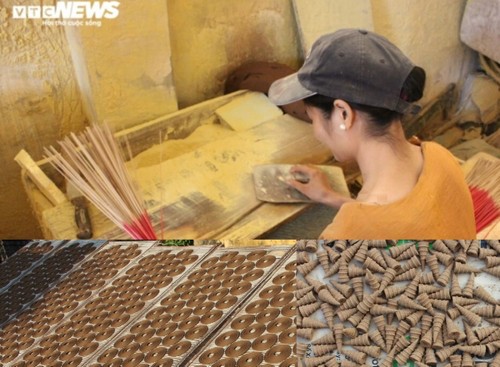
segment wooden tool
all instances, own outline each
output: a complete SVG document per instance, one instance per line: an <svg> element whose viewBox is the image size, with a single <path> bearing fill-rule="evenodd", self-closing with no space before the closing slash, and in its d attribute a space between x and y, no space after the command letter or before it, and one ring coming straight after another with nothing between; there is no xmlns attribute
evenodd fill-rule
<svg viewBox="0 0 500 367"><path fill-rule="evenodd" d="M287 182L290 178L307 184L309 177L299 174L291 174L290 169L294 166L289 164L269 164L255 166L253 170L254 185L257 198L262 201L278 203L288 203L313 202L309 198L290 186ZM332 189L342 194L349 195L349 193L342 169L334 166L324 166L313 166L320 169L328 176Z"/></svg>

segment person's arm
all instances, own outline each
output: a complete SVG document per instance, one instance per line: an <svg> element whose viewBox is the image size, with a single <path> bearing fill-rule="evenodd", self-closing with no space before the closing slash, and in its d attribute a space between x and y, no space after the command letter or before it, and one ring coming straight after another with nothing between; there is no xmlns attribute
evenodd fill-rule
<svg viewBox="0 0 500 367"><path fill-rule="evenodd" d="M314 201L336 208L338 208L347 202L351 202L355 200L347 196L342 195L333 190L330 185L327 176L319 169L304 165L295 165L290 171L292 175L299 174L307 177L309 182L302 182L295 179L288 180L288 184L296 189Z"/></svg>

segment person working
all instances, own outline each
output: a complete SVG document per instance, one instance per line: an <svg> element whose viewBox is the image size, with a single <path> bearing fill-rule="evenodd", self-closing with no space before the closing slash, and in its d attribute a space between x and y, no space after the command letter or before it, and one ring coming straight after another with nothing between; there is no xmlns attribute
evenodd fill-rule
<svg viewBox="0 0 500 367"><path fill-rule="evenodd" d="M345 29L320 37L314 44L303 65L298 72L278 80L271 85L268 95L275 104L282 105L301 100L305 102L307 115L312 119L315 138L330 149L337 162L356 160L363 178L363 187L355 200L333 192L322 172L306 165L295 166L292 170L306 175L310 178L306 184L292 179L289 184L313 200L339 209L333 221L321 234L322 239L472 239L476 236L472 198L459 164L450 152L436 143L424 142L419 146L406 141L402 124L402 116L418 107L411 103L422 98L425 82L425 71L411 62L397 47L378 34L364 30Z"/></svg>

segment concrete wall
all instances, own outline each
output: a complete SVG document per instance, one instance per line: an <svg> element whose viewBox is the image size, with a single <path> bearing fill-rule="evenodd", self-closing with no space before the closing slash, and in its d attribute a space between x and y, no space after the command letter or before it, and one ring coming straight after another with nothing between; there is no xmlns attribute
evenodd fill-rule
<svg viewBox="0 0 500 367"><path fill-rule="evenodd" d="M348 4L350 0L335 0L338 6L331 6L331 1L296 1L303 6L296 7L292 0L149 0L145 2L134 0L121 0L120 17L98 28L90 27L73 29L66 40L64 28L43 26L37 21L11 20L12 5L28 5L53 4L57 0L0 0L0 159L4 162L0 183L0 238L33 238L39 235L20 185L19 168L12 158L23 147L37 160L42 157L42 147L52 144L70 131L79 131L87 122L87 116L100 121L106 120L119 129L160 115L176 108L175 98L181 108L222 94L226 77L235 68L247 61L267 61L284 63L296 68L302 63L302 40L310 40L314 36L300 33L325 29L332 30L348 26L372 29L386 36L400 47L418 64L427 69L428 81L424 102L439 94L449 82L461 82L472 65L472 54L459 40L459 27L466 0L362 0L355 9ZM296 11L300 11L300 23L310 25L298 31ZM319 13L328 25L316 26Z"/></svg>

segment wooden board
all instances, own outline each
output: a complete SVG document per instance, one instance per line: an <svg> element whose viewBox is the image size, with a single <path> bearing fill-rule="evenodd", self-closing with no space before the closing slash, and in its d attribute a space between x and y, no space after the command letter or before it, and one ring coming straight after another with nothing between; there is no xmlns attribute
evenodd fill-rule
<svg viewBox="0 0 500 367"><path fill-rule="evenodd" d="M257 164L272 163L305 163L320 164L326 162L330 157L330 152L316 141L310 125L287 115L283 115L229 138L210 143L193 152L168 160L158 166L140 168L134 173L153 220L157 234L162 232L162 225L165 238L217 238L230 228L235 231L240 221L262 205L255 197L252 179L252 167ZM68 216L68 208L60 206L44 212L44 217L56 238L66 238L70 226L69 222L60 221L61 216ZM118 238L123 235L103 217L95 214L91 207L91 218L95 236L101 238ZM246 234L242 233L240 238L253 238L271 228L265 219L260 226L252 226L252 230ZM266 219L273 223L282 222L297 212L284 210Z"/></svg>

